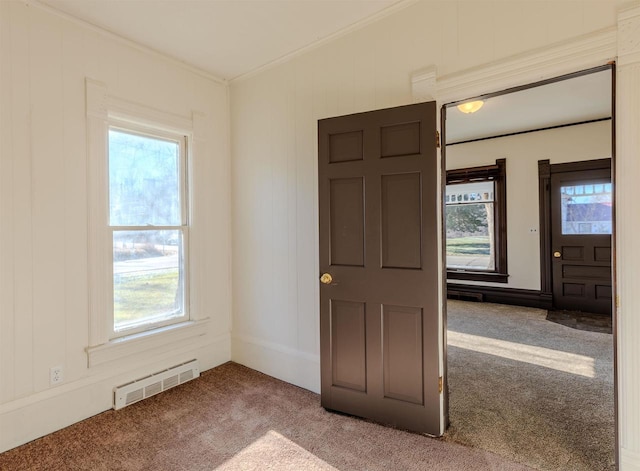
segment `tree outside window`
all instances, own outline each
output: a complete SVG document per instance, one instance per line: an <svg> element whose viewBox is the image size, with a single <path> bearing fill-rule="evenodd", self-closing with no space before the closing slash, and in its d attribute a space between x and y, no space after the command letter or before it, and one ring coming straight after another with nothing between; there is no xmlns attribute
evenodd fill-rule
<svg viewBox="0 0 640 471"><path fill-rule="evenodd" d="M507 282L506 259L506 204L505 159L501 159L491 166L451 170L447 172L447 182L445 198L446 253L447 277L451 279L467 279L471 280L503 282Z"/></svg>

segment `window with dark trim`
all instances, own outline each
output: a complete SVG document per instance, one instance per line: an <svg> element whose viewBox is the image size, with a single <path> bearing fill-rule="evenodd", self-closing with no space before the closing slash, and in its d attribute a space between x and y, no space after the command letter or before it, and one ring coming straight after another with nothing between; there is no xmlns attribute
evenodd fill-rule
<svg viewBox="0 0 640 471"><path fill-rule="evenodd" d="M506 182L505 175L506 159L498 159L494 165L461 169L448 170L446 178L445 207L446 249L447 279L497 282L506 283L508 278L507 269L506 210Z"/></svg>

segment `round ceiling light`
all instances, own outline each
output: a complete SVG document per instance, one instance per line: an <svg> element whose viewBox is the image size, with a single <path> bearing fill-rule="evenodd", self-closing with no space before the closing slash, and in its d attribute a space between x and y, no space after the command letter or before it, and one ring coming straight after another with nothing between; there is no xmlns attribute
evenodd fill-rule
<svg viewBox="0 0 640 471"><path fill-rule="evenodd" d="M476 112L477 111L482 107L484 103L482 100L480 100L476 101L468 102L457 105L457 108L462 112L467 114Z"/></svg>

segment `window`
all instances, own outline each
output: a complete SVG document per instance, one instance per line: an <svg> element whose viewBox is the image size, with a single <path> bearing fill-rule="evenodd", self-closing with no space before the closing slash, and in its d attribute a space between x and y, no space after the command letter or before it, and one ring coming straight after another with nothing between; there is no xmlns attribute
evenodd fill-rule
<svg viewBox="0 0 640 471"><path fill-rule="evenodd" d="M104 83L86 78L87 183L88 287L88 343L85 349L89 368L112 362L123 364L152 356L167 349L180 349L197 345L210 331L209 311L198 306L210 305L213 294L206 290L194 290L193 285L203 285L210 248L203 241L211 238L210 207L191 205L192 198L205 201L213 195L200 175L207 159L208 133L213 127L208 114L195 111L185 115L155 108L112 95ZM193 258L194 246L198 248L198 259Z"/></svg>
<svg viewBox="0 0 640 471"><path fill-rule="evenodd" d="M612 183L592 183L567 186L561 186L561 207L562 235L612 234Z"/></svg>
<svg viewBox="0 0 640 471"><path fill-rule="evenodd" d="M113 275L112 290L113 300L111 338L118 337L182 321L188 319L188 304L186 284L186 258L188 239L186 177L186 136L111 123L108 130L108 191L109 195L108 226L111 238Z"/></svg>
<svg viewBox="0 0 640 471"><path fill-rule="evenodd" d="M495 165L447 171L447 182L445 196L446 251L447 279L457 279L481 281L507 282L506 243L506 202L505 159L499 159Z"/></svg>

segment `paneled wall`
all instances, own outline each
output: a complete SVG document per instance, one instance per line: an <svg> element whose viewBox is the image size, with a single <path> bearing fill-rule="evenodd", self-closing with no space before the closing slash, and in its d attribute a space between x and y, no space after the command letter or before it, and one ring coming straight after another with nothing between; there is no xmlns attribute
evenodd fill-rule
<svg viewBox="0 0 640 471"><path fill-rule="evenodd" d="M620 0L495 2L491 1L419 1L386 18L298 56L289 61L234 81L228 98L226 85L143 49L16 0L0 1L0 451L110 408L112 387L177 362L199 357L204 369L230 359L231 306L233 301L232 359L312 390L319 391L316 122L319 118L411 103L410 73L427 65L437 65L438 77L615 25ZM197 230L192 234L204 275L196 287L199 303L210 321L207 333L192 344L137 354L133 360L87 368L88 314L87 153L84 84L86 76L105 83L112 95L188 118L193 111L205 114L206 153L194 158L193 213ZM49 387L49 368L64 364L65 381L57 387ZM233 169L229 157L229 128L233 152ZM233 267L231 263L231 229L233 233Z"/></svg>
<svg viewBox="0 0 640 471"><path fill-rule="evenodd" d="M21 1L0 1L1 85L0 118L0 452L111 407L112 387L192 358L198 358L205 369L230 359L230 170L228 140L228 86L153 53ZM204 114L202 135L205 151L193 156L192 207L193 218L192 247L197 247L200 275L197 298L198 318L210 318L205 335L190 343L168 346L156 351L137 352L127 359L88 368L85 349L88 345L88 198L85 87L86 76L106 84L110 95L188 119L195 112ZM49 383L49 368L59 365L64 367L64 382L52 388Z"/></svg>
<svg viewBox="0 0 640 471"><path fill-rule="evenodd" d="M506 158L507 214L507 245L509 278L507 284L455 280L456 284L475 284L534 290L540 290L540 248L538 185L538 160L550 159L551 164L607 158L611 157L612 140L611 129L611 120L493 139L448 146L446 151L447 169L453 169L494 164L497 158Z"/></svg>
<svg viewBox="0 0 640 471"><path fill-rule="evenodd" d="M231 87L233 250L233 286L234 316L232 358L247 365L315 391L319 391L317 158L316 121L321 118L412 103L410 73L435 64L438 77L615 25L618 1L564 2L419 1L392 15L302 54L284 63L233 81Z"/></svg>
<svg viewBox="0 0 640 471"><path fill-rule="evenodd" d="M636 248L637 216L634 204L637 186L639 124L638 85L640 10L638 1L535 1L502 2L464 1L419 1L388 17L305 52L289 60L231 82L233 257L233 317L232 358L249 366L318 392L319 388L318 323L318 249L316 121L321 118L411 103L411 73L435 65L438 83L449 80L449 87L468 88L467 96L501 90L486 88L494 73L500 76L499 82L515 86L517 77L526 76L532 82L546 77L518 59L532 56L544 68L549 46L606 29L614 36L618 51L617 138L618 162L616 192L619 210L617 243L619 296L618 311L618 392L621 470L640 470L640 441L638 361L638 304L635 274L639 258ZM507 58L523 67L518 70L501 69L502 61L487 73L472 80L474 68ZM611 50L596 41L592 47L612 58ZM556 68L568 74L550 55L548 70ZM465 78L458 84L455 74L464 70ZM586 68L597 65L585 59Z"/></svg>

